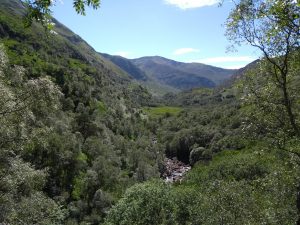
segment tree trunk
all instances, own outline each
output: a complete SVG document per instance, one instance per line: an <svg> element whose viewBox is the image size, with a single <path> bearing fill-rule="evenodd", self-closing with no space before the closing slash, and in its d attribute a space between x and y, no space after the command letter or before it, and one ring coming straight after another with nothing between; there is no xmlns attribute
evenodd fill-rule
<svg viewBox="0 0 300 225"><path fill-rule="evenodd" d="M288 113L289 122L293 130L293 135L299 136L299 129L297 125L295 120L295 116L292 110L292 107L290 97L288 93L286 82L286 74L283 74L281 75L283 79L282 88L284 100L284 105L286 109L287 115Z"/></svg>

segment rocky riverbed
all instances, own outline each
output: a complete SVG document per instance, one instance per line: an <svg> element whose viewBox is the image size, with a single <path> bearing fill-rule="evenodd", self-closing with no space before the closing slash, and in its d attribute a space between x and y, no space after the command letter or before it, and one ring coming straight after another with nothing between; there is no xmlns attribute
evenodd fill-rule
<svg viewBox="0 0 300 225"><path fill-rule="evenodd" d="M173 159L166 158L164 161L165 170L162 176L165 181L165 182L170 183L177 182L181 182L184 176L191 168L191 166L180 161L175 158L171 158Z"/></svg>

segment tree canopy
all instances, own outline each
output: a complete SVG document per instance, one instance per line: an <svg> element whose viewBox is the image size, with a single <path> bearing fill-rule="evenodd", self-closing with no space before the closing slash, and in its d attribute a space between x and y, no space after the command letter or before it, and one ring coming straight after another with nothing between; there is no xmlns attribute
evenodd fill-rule
<svg viewBox="0 0 300 225"><path fill-rule="evenodd" d="M51 8L58 1L56 0L24 0L24 1L28 6L28 11L26 16L25 25L29 27L32 23L34 19L35 20L40 23L47 28L51 28L51 21L50 21L52 13ZM86 7L91 7L94 9L98 9L100 6L100 0L73 0L73 6L75 10L78 14L85 15L86 13Z"/></svg>
<svg viewBox="0 0 300 225"><path fill-rule="evenodd" d="M152 97L148 90L129 78L127 74L103 58L83 40L57 21L57 33L50 38L39 23L34 23L26 30L22 23L23 16L29 11L18 0L0 0L0 204L0 224L65 225L115 225L162 224L166 225L265 224L299 224L300 206L300 158L291 153L300 153L300 141L290 119L293 118L297 129L300 124L300 66L298 5L293 1L274 1L244 0L237 2L228 21L228 34L237 45L246 42L264 50L264 57L247 67L236 80L215 89L198 88L176 94L167 95L159 99ZM170 183L163 183L164 173L168 171L168 156L193 165L181 181ZM55 1L26 1L33 9L44 2L37 11L47 16L44 6L50 6ZM284 151L275 142L288 142ZM280 3L292 11L283 12ZM91 6L88 1L82 1L83 6ZM258 10L265 13L258 17ZM255 124L256 130L248 129ZM288 109L293 113L291 118ZM276 29L278 23L281 30Z"/></svg>
<svg viewBox="0 0 300 225"><path fill-rule="evenodd" d="M235 1L235 6L232 10L226 22L227 30L227 36L229 40L238 45L245 43L257 48L264 54L262 59L267 62L268 68L263 67L263 73L270 78L271 83L276 87L279 94L276 98L276 102L273 101L274 104L284 106L280 110L286 111L283 117L288 119L282 123L289 125L285 132L295 135L299 135L299 127L298 116L295 112L295 108L297 103L296 96L291 86L294 81L294 77L298 75L293 69L299 60L299 55L297 51L300 46L300 6L299 1L289 0L280 1L276 0L265 1L257 0L242 0L240 1Z"/></svg>

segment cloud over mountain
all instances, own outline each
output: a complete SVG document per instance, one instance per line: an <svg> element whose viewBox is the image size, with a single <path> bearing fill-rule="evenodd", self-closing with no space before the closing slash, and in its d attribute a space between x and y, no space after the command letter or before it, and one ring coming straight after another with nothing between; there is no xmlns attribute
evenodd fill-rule
<svg viewBox="0 0 300 225"><path fill-rule="evenodd" d="M127 51L117 51L119 52L115 52L113 55L121 56L127 58L131 55L131 53Z"/></svg>
<svg viewBox="0 0 300 225"><path fill-rule="evenodd" d="M181 9L185 9L198 8L206 6L211 6L216 4L219 3L219 0L163 0L168 4L173 5Z"/></svg>
<svg viewBox="0 0 300 225"><path fill-rule="evenodd" d="M195 60L190 61L193 62L208 64L220 63L231 62L247 62L247 63L251 62L255 60L256 59L250 56L222 56L220 57L216 57L206 58Z"/></svg>

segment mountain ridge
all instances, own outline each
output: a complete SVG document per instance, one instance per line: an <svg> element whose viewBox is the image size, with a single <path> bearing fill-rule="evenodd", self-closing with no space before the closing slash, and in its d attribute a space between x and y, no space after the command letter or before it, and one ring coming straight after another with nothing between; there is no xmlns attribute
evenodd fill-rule
<svg viewBox="0 0 300 225"><path fill-rule="evenodd" d="M160 56L146 56L138 58L130 59L115 55L111 55L104 53L99 53L100 55L109 60L125 71L134 79L138 80L147 87L153 88L152 93L157 91L159 88L163 93L172 92L178 92L200 87L211 88L217 86L230 78L237 70L220 68L200 63L186 63L177 61Z"/></svg>

